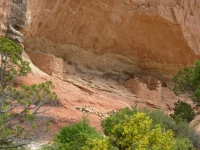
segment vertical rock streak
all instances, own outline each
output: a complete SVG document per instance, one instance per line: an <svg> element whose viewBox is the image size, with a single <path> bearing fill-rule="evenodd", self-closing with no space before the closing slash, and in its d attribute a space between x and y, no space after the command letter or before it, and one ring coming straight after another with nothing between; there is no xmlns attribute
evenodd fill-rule
<svg viewBox="0 0 200 150"><path fill-rule="evenodd" d="M24 39L23 34L19 32L24 28L26 21L27 4L27 0L12 0L13 3L12 6L11 10L9 14L7 25L7 29L6 34L5 36L11 39L21 45L23 45Z"/></svg>

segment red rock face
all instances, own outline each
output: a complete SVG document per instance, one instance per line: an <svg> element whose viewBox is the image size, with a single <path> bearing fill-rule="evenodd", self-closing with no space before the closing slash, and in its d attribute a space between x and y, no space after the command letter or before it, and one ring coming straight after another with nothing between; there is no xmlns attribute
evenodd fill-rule
<svg viewBox="0 0 200 150"><path fill-rule="evenodd" d="M7 28L7 25L9 14L11 10L12 4L13 4L11 0L1 0L0 3L0 36L5 36Z"/></svg>
<svg viewBox="0 0 200 150"><path fill-rule="evenodd" d="M52 134L56 133L63 127L74 123L81 119L83 116L87 116L90 120L90 124L98 130L102 130L100 124L102 117L106 116L106 113L113 110L115 111L125 107L131 107L137 105L138 109L144 108L151 109L160 109L168 114L173 112L173 104L176 100L180 99L185 101L186 99L185 97L176 97L170 89L166 87L162 87L160 81L154 79L154 78L145 76L140 79L134 78L129 80L124 83L123 82L119 83L119 82L109 78L102 78L97 76L85 74L79 74L76 72L66 74L62 69L62 64L60 69L56 68L57 71L52 70L54 74L50 76L41 71L31 63L32 71L27 77L19 77L15 79L15 85L25 84L29 85L44 82L51 79L56 88L52 90L58 94L60 105L53 107L47 112L43 115L49 117L52 123ZM59 59L52 56L50 54L46 55L42 54L41 56L37 55L38 59L42 56L44 60L48 60L48 58L53 58L51 64L56 64ZM187 99L187 103L188 102L191 103L191 99ZM41 65L44 67L46 65L45 63ZM24 57L28 57L24 55Z"/></svg>
<svg viewBox="0 0 200 150"><path fill-rule="evenodd" d="M71 62L80 70L84 72L113 77L114 78L130 78L133 74L138 75L149 75L161 80L166 81L170 80L177 70L187 65L191 65L199 56L200 52L198 48L200 45L200 1L196 0L167 0L163 1L157 0L105 0L94 1L88 0L84 1L76 0L51 0L51 2L47 0L33 0L29 2L29 13L30 19L26 34L25 46L31 51L40 51L52 54L62 58L67 62Z"/></svg>
<svg viewBox="0 0 200 150"><path fill-rule="evenodd" d="M9 31L13 31L9 34L19 42L23 40L21 33L23 33L25 38L24 46L26 51L36 66L46 73L42 73L32 63L33 73L26 78L20 78L16 79L16 85L23 83L28 84L38 83L48 80L52 80L55 85L55 90L59 96L62 105L58 107L53 107L47 115L52 119L54 132L58 131L61 127L72 123L80 119L84 113L76 109L76 107L86 105L103 113L125 107L130 107L138 103L138 107L159 108L168 113L172 111L173 104L177 98L170 89L161 87L161 81L169 86L172 76L181 68L192 65L195 60L200 58L200 0L97 0L32 0L28 0L28 6L26 10L19 0L0 0L0 36L5 35ZM88 114L93 126L100 129L100 118L97 114ZM77 73L77 69L80 72L85 72L87 75ZM97 77L93 75L98 75L104 78ZM21 7L24 11L18 11ZM134 78L134 76L138 77L141 79ZM112 80L117 79L119 82ZM13 14L13 10L17 12ZM26 21L24 25L24 18Z"/></svg>

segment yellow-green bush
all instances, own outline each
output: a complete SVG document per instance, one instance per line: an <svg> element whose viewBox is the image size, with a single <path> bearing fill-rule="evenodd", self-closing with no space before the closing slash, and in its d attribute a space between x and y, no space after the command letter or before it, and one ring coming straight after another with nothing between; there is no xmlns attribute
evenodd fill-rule
<svg viewBox="0 0 200 150"><path fill-rule="evenodd" d="M186 150L193 149L192 145L188 139L178 139L174 138L174 134L171 130L163 131L160 125L153 125L152 123L152 119L144 113L142 112L138 112L128 119L123 123L124 124L119 123L115 125L113 129L109 135L110 135L107 139L101 140L96 139L94 140L89 139L87 143L87 147L88 148L84 147L85 149L100 150L109 150L113 149L124 150L182 150L182 149Z"/></svg>
<svg viewBox="0 0 200 150"><path fill-rule="evenodd" d="M113 111L109 113L109 116L111 117L108 117L101 121L101 125L105 135L109 137L112 133L112 131L115 125L119 124L123 124L131 119L132 116L139 112L143 112L144 113L152 119L152 123L151 126L156 126L154 125L160 124L162 132L163 131L172 130L176 139L181 138L188 138L192 143L195 147L199 147L199 136L194 129L190 128L188 123L184 121L180 122L173 121L175 120L169 116L162 111L160 110L155 110L149 111L151 110L144 109L138 110L135 105L134 107L130 108L125 108L121 109L118 111Z"/></svg>
<svg viewBox="0 0 200 150"><path fill-rule="evenodd" d="M97 139L88 139L86 143L86 146L84 146L80 149L83 150L107 150L111 149L112 145L110 143L108 139L101 139L103 140Z"/></svg>
<svg viewBox="0 0 200 150"><path fill-rule="evenodd" d="M71 126L64 127L55 137L54 140L55 142L53 144L46 147L43 149L53 150L58 149L69 150L73 149L88 150L184 150L194 150L193 146L190 141L184 136L175 136L172 129L168 128L163 125L164 122L159 123L159 116L155 117L154 113L149 114L149 111L137 111L135 108L133 111L127 108L119 111L120 112L113 113L113 116L106 118L104 123L103 130L108 126L107 130L107 135L105 138L93 129L95 128L91 128L88 123L88 120L83 120ZM170 123L169 119L166 123ZM161 113L158 110L157 113Z"/></svg>
<svg viewBox="0 0 200 150"><path fill-rule="evenodd" d="M125 124L119 124L115 125L113 131L112 129L111 141L114 145L120 149L126 149L145 150L150 149L155 150L159 149L166 150L171 150L176 149L181 146L178 146L176 140L173 136L173 132L171 130L163 131L162 130L160 125L159 124L154 126L152 126L152 119L144 113L140 112L138 112L132 117L131 117L129 121L125 122L123 123ZM183 142L182 144L184 145L180 145L186 147ZM188 148L191 147L189 144Z"/></svg>

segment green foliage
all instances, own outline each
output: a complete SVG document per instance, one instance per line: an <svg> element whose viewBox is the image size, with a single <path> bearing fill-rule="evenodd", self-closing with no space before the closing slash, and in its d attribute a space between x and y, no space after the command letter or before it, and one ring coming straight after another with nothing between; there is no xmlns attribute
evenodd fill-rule
<svg viewBox="0 0 200 150"><path fill-rule="evenodd" d="M152 119L153 120L153 124L160 124L162 128L163 131L169 130L169 129L173 131L175 138L188 138L195 147L199 147L198 143L200 138L200 137L193 128L190 128L189 124L185 121L181 119L182 120L178 122L174 121L174 119L170 117L162 111L158 110L154 110L152 111L148 111L147 113Z"/></svg>
<svg viewBox="0 0 200 150"><path fill-rule="evenodd" d="M160 124L153 124L153 120L147 115L143 112L137 112L131 116L126 115L124 120L123 123L119 123L115 124L108 138L107 138L103 140L94 139L96 140L89 139L87 145L88 143L87 147L82 148L90 150L88 149L94 150L98 149L103 150L132 150L130 149L139 150L150 150L148 149L157 150L180 150L184 149L187 150L191 149L190 150L194 149L190 141L186 138L174 138L174 134L173 134L172 130L168 130L164 131L163 130Z"/></svg>
<svg viewBox="0 0 200 150"><path fill-rule="evenodd" d="M0 37L0 57L1 55L0 62L0 70L1 74L0 79L1 88L5 88L10 81L11 81L17 76L26 76L31 70L31 68L29 66L29 62L26 61L22 59L21 55L22 51L22 48L12 41L7 38L2 37L1 39Z"/></svg>
<svg viewBox="0 0 200 150"><path fill-rule="evenodd" d="M54 143L50 145L47 145L42 149L47 150L61 149L66 150L76 149L85 150L132 150L130 149L139 150L150 150L148 149L157 150L161 149L166 150L193 150L194 148L191 141L187 138L188 133L190 133L188 123L186 127L186 122L177 123L170 117L165 114L161 111L157 110L151 111L145 110L137 110L135 106L131 109L127 107L116 112L110 112L110 117L106 118L102 121L102 127L107 136L104 138L92 128L88 124L88 120L84 118L83 120L70 126L65 127L56 135L54 139Z"/></svg>
<svg viewBox="0 0 200 150"><path fill-rule="evenodd" d="M94 139L103 139L103 136L98 133L93 127L89 126L89 122L87 118L83 117L84 118L80 121L70 126L67 126L63 128L55 135L54 139L55 143L49 147L47 146L46 146L42 149L48 149L53 148L51 149L68 150L80 150L85 144L86 146L86 142L89 138Z"/></svg>
<svg viewBox="0 0 200 150"><path fill-rule="evenodd" d="M133 108L128 108L120 109L119 111L115 112L114 111L110 112L109 117L104 119L101 123L104 133L108 136L110 136L113 129L116 124L124 124L124 122L126 122L131 119L131 117L137 113L138 112L143 112L149 116L152 120L152 122L151 126L155 126L158 124L160 124L160 126L163 132L164 131L170 130L174 133L174 137L177 138L189 138L191 142L195 145L199 144L198 143L198 136L193 129L190 128L188 123L183 121L184 122L176 122L170 117L163 112L164 111L156 110L150 111L146 109L138 110L137 111L136 107L131 107Z"/></svg>
<svg viewBox="0 0 200 150"><path fill-rule="evenodd" d="M162 134L161 127L159 126L155 126L157 127L151 129L152 120L151 120L149 116L147 116L143 113L138 113L137 113L131 117L127 117L130 118L122 124L116 124L113 129L111 133L111 141L114 145L120 149L139 149L139 148L143 149L147 149L147 148L151 149L155 149L156 144L160 149L164 149L164 147L160 147L157 145L163 145L164 142L166 147L167 147L174 144L170 143L169 145L168 142L171 142L172 136L173 138L173 134L171 131L163 133L163 136ZM160 143L158 142L163 141ZM169 141L167 141L168 138Z"/></svg>
<svg viewBox="0 0 200 150"><path fill-rule="evenodd" d="M163 131L162 130L160 125L159 124L155 125L152 125L152 119L144 113L138 112L127 121L123 124L119 124L115 125L113 130L112 131L112 138L111 142L115 145L120 149L136 149L140 150L145 149L155 149L153 150L160 149L167 149L165 150L179 149L183 147L183 146L189 148L183 141L180 148L178 144L177 146L176 140L173 136L173 132L171 130Z"/></svg>
<svg viewBox="0 0 200 150"><path fill-rule="evenodd" d="M138 112L137 108L136 110L136 105L135 107L132 107L132 109L126 108L120 109L119 111L115 112L116 111L111 111L109 114L110 117L107 118L101 121L101 125L103 129L105 135L108 136L110 135L112 130L113 130L113 128L116 124L120 124L121 122L121 124L125 121L127 120L125 119L129 120L127 116L131 116Z"/></svg>
<svg viewBox="0 0 200 150"><path fill-rule="evenodd" d="M185 67L184 69L179 71L174 77L173 80L175 84L173 90L176 95L187 93L192 99L194 103L198 106L200 105L200 60L197 60L194 65L193 67L189 68L190 67ZM181 122L178 124L184 124L183 130L184 129L186 129L186 126L184 122L181 121L185 120L188 122L190 122L194 116L194 112L187 104L179 102L177 102L174 109L174 114L170 116L173 117L176 122ZM200 139L200 135L196 134L194 130L190 129L191 130L186 130L186 132L183 131L183 134L188 136L193 143L195 145L199 147L200 147L198 143L199 142L198 139Z"/></svg>
<svg viewBox="0 0 200 150"><path fill-rule="evenodd" d="M183 120L186 120L188 123L194 119L195 115L195 113L191 106L188 103L184 102L183 102L179 100L180 101L175 102L174 104L175 106L173 110L174 110L174 114L171 114L170 117L171 117L177 122L179 122Z"/></svg>
<svg viewBox="0 0 200 150"><path fill-rule="evenodd" d="M174 89L175 94L180 95L178 94L189 93L192 98L193 102L195 102L198 106L200 103L200 60L198 60L197 62L196 60L194 67L190 68L186 67L182 70L177 73L178 74L174 76L173 80L175 84Z"/></svg>
<svg viewBox="0 0 200 150"><path fill-rule="evenodd" d="M141 110L137 110L135 105L134 107L130 108L125 108L121 109L118 111L117 112L111 111L109 114L110 117L106 118L105 119L101 121L101 125L103 128L103 132L104 130L105 135L109 135L113 129L113 127L117 124L122 124L126 121L130 119L130 117L134 115L138 112L143 112L145 113L152 118L152 123L153 125L160 124L163 129L163 130L167 130L172 129L173 131L173 126L174 126L178 125L173 121L174 120L167 115L163 113L165 112L158 110L156 110L150 111L146 109Z"/></svg>
<svg viewBox="0 0 200 150"><path fill-rule="evenodd" d="M89 138L86 142L86 145L82 147L81 146L81 150L117 150L117 147L112 146L109 140L105 138L106 139L93 139Z"/></svg>
<svg viewBox="0 0 200 150"><path fill-rule="evenodd" d="M11 148L15 149L22 146L27 144L28 141L34 140L34 138L43 134L47 131L49 125L48 120L42 117L40 114L48 110L41 107L44 105L53 105L55 100L57 99L57 95L49 90L54 86L50 81L37 85L33 85L29 86L23 85L18 89L14 89L12 82L15 77L20 76L26 76L31 70L27 61L23 60L21 56L22 50L17 44L7 38L2 37L0 40L0 134L0 149L6 149Z"/></svg>

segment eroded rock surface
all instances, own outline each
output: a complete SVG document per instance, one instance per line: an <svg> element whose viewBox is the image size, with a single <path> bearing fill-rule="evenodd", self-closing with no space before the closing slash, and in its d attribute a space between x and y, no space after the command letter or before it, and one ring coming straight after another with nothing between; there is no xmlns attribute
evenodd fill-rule
<svg viewBox="0 0 200 150"><path fill-rule="evenodd" d="M200 58L200 0L89 0L0 0L0 36L6 36L21 44L24 42L25 49L32 61L38 68L31 64L33 71L27 78L20 77L15 80L16 85L39 83L48 80L52 80L56 88L55 90L59 96L62 105L51 109L46 115L50 117L53 124L54 133L64 126L73 123L81 118L83 112L75 108L86 105L102 114L125 107L129 107L134 106L136 102L139 108L145 107L163 109L167 114L172 112L173 104L177 98L168 87L172 77L177 71L185 66L191 66L196 59ZM92 125L100 130L100 116L95 113L93 114L88 114ZM178 98L184 100L184 96ZM82 75L80 72L88 73ZM165 87L161 86L165 82ZM38 69L39 67L43 72Z"/></svg>
<svg viewBox="0 0 200 150"><path fill-rule="evenodd" d="M200 115L196 116L195 118L190 124L191 127L195 128L198 133L200 133Z"/></svg>
<svg viewBox="0 0 200 150"><path fill-rule="evenodd" d="M22 31L25 25L27 18L26 20L27 4L27 0L12 0L13 4L12 5L11 10L9 14L7 25L6 35L5 36L11 39L22 46L23 46L24 39L23 34L19 31Z"/></svg>
<svg viewBox="0 0 200 150"><path fill-rule="evenodd" d="M11 12L11 8L13 4L11 0L1 0L0 3L0 36L5 36L7 29L8 20L10 12Z"/></svg>
<svg viewBox="0 0 200 150"><path fill-rule="evenodd" d="M110 78L102 78L97 76L85 74L65 74L64 72L62 76L54 74L54 76L50 76L41 71L31 63L32 71L27 77L20 77L15 79L16 85L26 84L29 85L44 82L48 80L51 80L55 86L54 91L58 94L60 105L52 108L47 112L42 115L49 117L52 123L52 135L59 131L61 127L71 124L81 119L84 115L89 117L92 126L96 127L96 129L101 130L100 124L102 117L106 117L106 115L109 111L116 110L126 107L131 107L137 105L137 108L160 109L169 114L173 112L173 103L178 99L186 101L185 97L176 97L170 89L166 87L162 87L158 81L156 81L157 85L158 85L156 89L149 89L145 81L154 81L148 83L155 83L153 78L147 77L143 77L143 80L135 78L136 80L142 88L142 94L138 93L134 93L128 86L128 88L124 87L121 83ZM130 86L131 88L134 84L131 80Z"/></svg>
<svg viewBox="0 0 200 150"><path fill-rule="evenodd" d="M111 77L116 79L121 78L124 80L129 79L134 74L138 76L143 75L148 75L160 80L165 81L171 80L172 76L176 73L178 69L191 64L199 57L200 37L200 0L108 0L87 0L83 1L77 0L29 0L28 14L31 14L30 26L25 34L25 46L31 51L49 53L62 58L67 62L71 62L75 67L84 72L96 74Z"/></svg>
<svg viewBox="0 0 200 150"><path fill-rule="evenodd" d="M1 0L0 5L0 36L5 36L11 39L23 47L24 38L22 33L21 33L24 29L25 25L27 21L26 12L27 14L27 0Z"/></svg>

